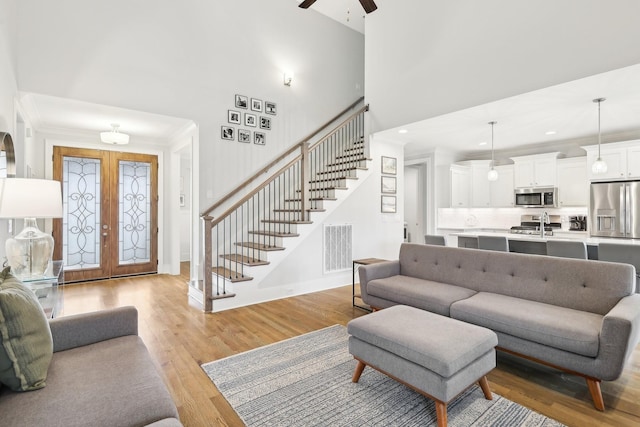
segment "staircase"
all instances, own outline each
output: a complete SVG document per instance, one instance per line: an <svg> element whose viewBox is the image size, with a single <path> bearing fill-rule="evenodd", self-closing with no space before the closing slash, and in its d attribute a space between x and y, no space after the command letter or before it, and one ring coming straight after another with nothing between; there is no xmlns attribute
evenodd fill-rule
<svg viewBox="0 0 640 427"><path fill-rule="evenodd" d="M316 142L308 142L362 102L361 98L307 138L295 145L204 212L201 216L204 222L204 266L210 266L210 272L204 273L204 312L210 312L216 299L234 297L233 286L241 286L241 282L253 280L251 269L270 265L270 254L286 250L288 239L299 237L299 226L311 224L315 213L324 212L329 203L335 203L338 193L348 190L350 181L358 179L357 170L366 170L367 163L366 148L364 141L364 114L369 109L366 105L358 109ZM255 184L268 170L280 166L278 170L267 178Z"/></svg>

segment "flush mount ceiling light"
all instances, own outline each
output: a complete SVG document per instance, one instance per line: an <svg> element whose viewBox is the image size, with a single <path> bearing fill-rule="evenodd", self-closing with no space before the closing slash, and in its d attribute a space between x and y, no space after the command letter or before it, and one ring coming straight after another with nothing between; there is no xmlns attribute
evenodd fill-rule
<svg viewBox="0 0 640 427"><path fill-rule="evenodd" d="M598 98L593 100L593 102L598 104L598 156L596 160L592 166L592 172L595 174L603 174L607 172L607 164L602 160L601 155L601 132L600 113L601 103L607 99L605 98Z"/></svg>
<svg viewBox="0 0 640 427"><path fill-rule="evenodd" d="M118 124L111 124L112 128L112 131L101 132L100 135L101 141L104 143L118 145L125 145L129 143L129 135L122 133L118 132L119 126Z"/></svg>
<svg viewBox="0 0 640 427"><path fill-rule="evenodd" d="M403 134L409 133L408 132L408 130L406 129L400 129L398 132L398 133Z"/></svg>
<svg viewBox="0 0 640 427"><path fill-rule="evenodd" d="M488 173L487 178L489 181L496 181L498 178L498 172L494 169L495 164L494 157L494 125L498 123L495 121L490 121L492 122L487 123L491 125L491 158L490 169Z"/></svg>

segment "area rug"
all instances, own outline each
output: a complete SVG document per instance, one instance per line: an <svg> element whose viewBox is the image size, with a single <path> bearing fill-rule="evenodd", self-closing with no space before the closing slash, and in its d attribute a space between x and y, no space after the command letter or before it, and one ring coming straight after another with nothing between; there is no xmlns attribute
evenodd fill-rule
<svg viewBox="0 0 640 427"><path fill-rule="evenodd" d="M357 362L348 352L348 335L344 326L337 325L202 365L204 370L247 426L437 426L434 402L371 368L365 369L358 383L350 382ZM480 388L476 385L464 392L448 405L448 426L545 426L563 426L557 422L494 393L491 401L485 399Z"/></svg>

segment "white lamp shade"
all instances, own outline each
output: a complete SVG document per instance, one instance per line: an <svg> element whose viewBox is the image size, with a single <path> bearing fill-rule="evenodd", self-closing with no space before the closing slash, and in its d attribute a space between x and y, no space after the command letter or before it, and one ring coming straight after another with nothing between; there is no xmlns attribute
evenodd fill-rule
<svg viewBox="0 0 640 427"><path fill-rule="evenodd" d="M498 172L493 168L491 168L488 173L487 177L489 181L497 181L498 177Z"/></svg>
<svg viewBox="0 0 640 427"><path fill-rule="evenodd" d="M16 178L5 178L0 180L0 218L61 218L63 213L62 200L61 183L55 180Z"/></svg>
<svg viewBox="0 0 640 427"><path fill-rule="evenodd" d="M100 133L101 141L105 143L117 145L125 145L129 143L129 135L122 133L114 131L109 131Z"/></svg>
<svg viewBox="0 0 640 427"><path fill-rule="evenodd" d="M595 174L603 174L607 172L607 166L606 162L599 157L598 158L592 165L592 172Z"/></svg>

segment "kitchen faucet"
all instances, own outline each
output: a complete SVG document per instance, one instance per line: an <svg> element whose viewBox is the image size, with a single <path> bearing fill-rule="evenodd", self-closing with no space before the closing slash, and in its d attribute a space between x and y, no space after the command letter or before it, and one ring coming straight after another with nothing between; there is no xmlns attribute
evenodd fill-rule
<svg viewBox="0 0 640 427"><path fill-rule="evenodd" d="M549 224L550 222L549 216L547 212L543 210L543 212L540 216L540 227L539 225L540 231L540 236L542 239L545 235L545 224Z"/></svg>

